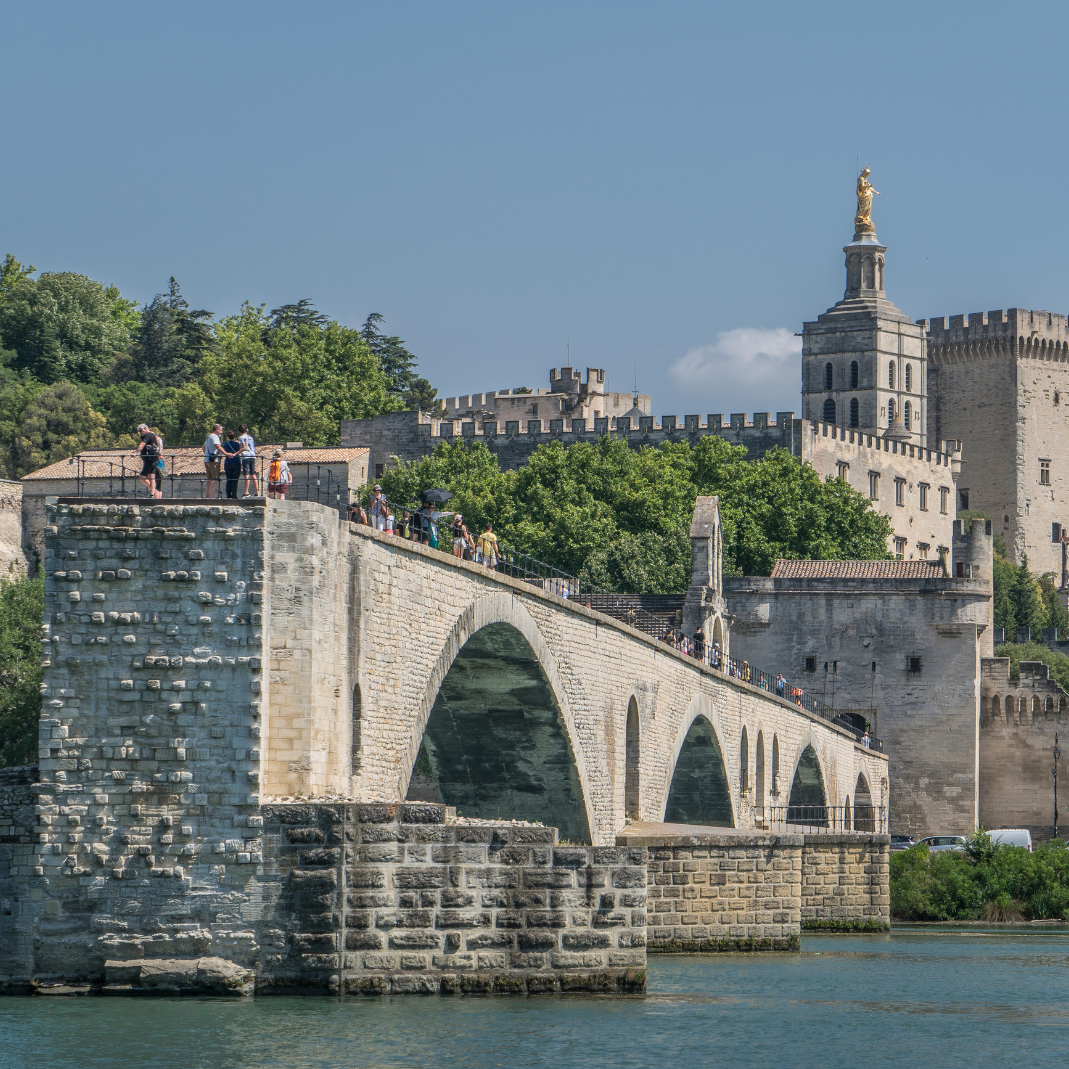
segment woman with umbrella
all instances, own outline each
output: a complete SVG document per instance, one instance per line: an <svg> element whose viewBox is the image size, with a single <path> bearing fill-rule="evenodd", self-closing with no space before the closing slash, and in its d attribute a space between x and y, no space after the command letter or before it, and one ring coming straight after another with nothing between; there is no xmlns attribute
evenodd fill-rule
<svg viewBox="0 0 1069 1069"><path fill-rule="evenodd" d="M432 505L446 503L452 496L449 491L442 489L427 489L421 495L421 507L413 517L419 521L419 540L437 549L439 544L437 521L439 514L432 509Z"/></svg>

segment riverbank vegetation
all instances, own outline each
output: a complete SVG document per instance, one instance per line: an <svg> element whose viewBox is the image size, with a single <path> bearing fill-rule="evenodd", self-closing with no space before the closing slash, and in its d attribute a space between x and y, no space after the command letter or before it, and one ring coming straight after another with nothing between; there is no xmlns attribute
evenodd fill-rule
<svg viewBox="0 0 1069 1069"><path fill-rule="evenodd" d="M1023 848L993 844L987 833L980 831L970 837L965 850L931 852L922 844L890 855L891 918L904 921L936 921L969 920L1004 921L1065 918L1069 909L1069 850L1061 839L1038 845L1032 854Z"/></svg>

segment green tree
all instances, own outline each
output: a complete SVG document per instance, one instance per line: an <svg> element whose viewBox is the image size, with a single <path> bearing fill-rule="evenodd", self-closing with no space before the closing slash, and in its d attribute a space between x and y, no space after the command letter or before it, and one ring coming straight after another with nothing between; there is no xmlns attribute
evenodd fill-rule
<svg viewBox="0 0 1069 1069"><path fill-rule="evenodd" d="M341 419L362 418L398 408L401 402L388 398L386 379L359 332L325 320L306 302L276 310L270 315L246 302L238 315L226 317L216 324L217 350L202 358L196 383L211 403L219 422L231 428L246 422L263 441L301 440L308 445L336 445Z"/></svg>
<svg viewBox="0 0 1069 1069"><path fill-rule="evenodd" d="M676 529L662 535L652 531L637 535L620 533L608 547L595 550L586 558L579 577L589 584L609 590L652 594L677 592L688 585L691 572L691 544L686 532Z"/></svg>
<svg viewBox="0 0 1069 1069"><path fill-rule="evenodd" d="M190 310L188 303L182 296L176 279L172 275L167 294L158 294L140 310L136 337L127 356L119 358L113 365L110 376L117 384L133 379L139 382L159 387L181 386L192 376L202 355L214 348L214 337L210 328L211 313L205 310Z"/></svg>
<svg viewBox="0 0 1069 1069"><path fill-rule="evenodd" d="M59 460L72 456L86 448L107 448L115 443L108 433L104 417L93 409L78 387L68 382L61 382L42 389L26 407L16 431L13 447L15 473L17 477Z"/></svg>
<svg viewBox="0 0 1069 1069"><path fill-rule="evenodd" d="M367 318L360 332L370 350L376 357L387 380L387 389L391 396L402 400L405 408L412 410L416 409L436 415L444 415L444 405L437 398L437 390L427 379L416 374L417 359L406 347L402 339L384 334L378 326L385 321L380 313L371 313Z"/></svg>
<svg viewBox="0 0 1069 1069"><path fill-rule="evenodd" d="M38 722L41 710L40 686L42 681L41 652L41 623L44 607L44 591L43 574L31 579L24 576L14 579L0 578L0 767L28 764L37 759Z"/></svg>
<svg viewBox="0 0 1069 1069"><path fill-rule="evenodd" d="M1027 628L1038 635L1047 624L1047 612L1039 581L1029 572L1027 556L1023 556L1021 563L1014 571L1013 583L1009 591L1009 597L1013 607L1013 617L1017 628Z"/></svg>
<svg viewBox="0 0 1069 1069"><path fill-rule="evenodd" d="M68 379L80 383L94 382L113 361L127 351L131 341L130 327L133 305L113 287L106 287L86 276L68 272L43 274L35 281L28 277L33 268L26 268L9 256L0 277L0 335L6 348L15 351L14 368L27 371L46 384Z"/></svg>

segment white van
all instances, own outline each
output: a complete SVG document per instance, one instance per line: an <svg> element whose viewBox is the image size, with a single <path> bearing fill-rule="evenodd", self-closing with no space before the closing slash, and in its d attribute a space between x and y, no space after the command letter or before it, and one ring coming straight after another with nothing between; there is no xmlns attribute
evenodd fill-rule
<svg viewBox="0 0 1069 1069"><path fill-rule="evenodd" d="M1029 852L1034 851L1030 832L1026 829L997 829L988 832L991 841L995 844L1020 847L1024 847Z"/></svg>

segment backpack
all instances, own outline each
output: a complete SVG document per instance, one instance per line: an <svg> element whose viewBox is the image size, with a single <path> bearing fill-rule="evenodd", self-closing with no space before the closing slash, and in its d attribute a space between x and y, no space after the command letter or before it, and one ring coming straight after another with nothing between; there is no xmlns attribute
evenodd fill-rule
<svg viewBox="0 0 1069 1069"><path fill-rule="evenodd" d="M282 476L282 461L278 458L273 458L269 468L269 474L268 478L270 483L277 483L281 482Z"/></svg>

